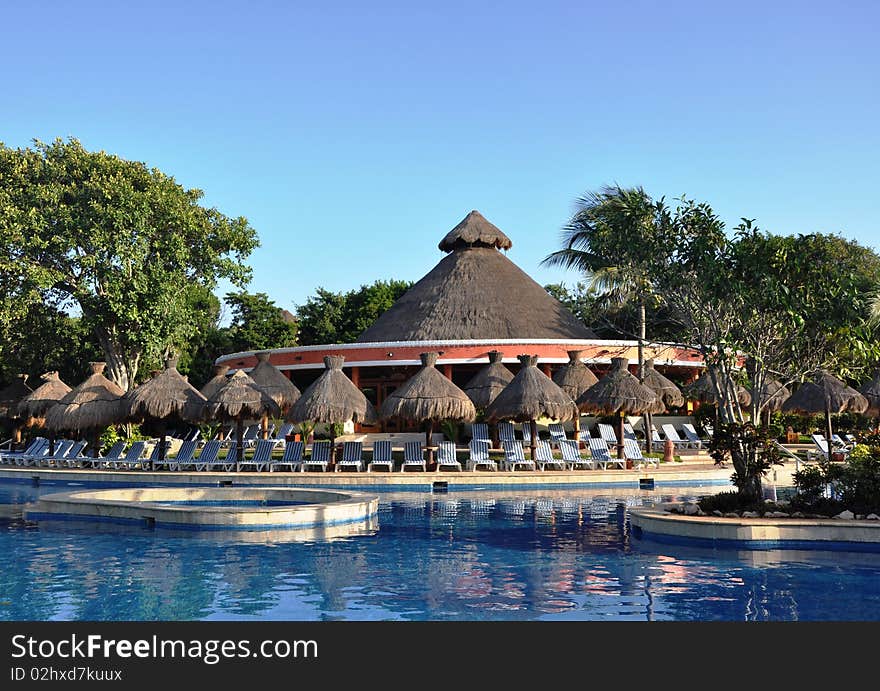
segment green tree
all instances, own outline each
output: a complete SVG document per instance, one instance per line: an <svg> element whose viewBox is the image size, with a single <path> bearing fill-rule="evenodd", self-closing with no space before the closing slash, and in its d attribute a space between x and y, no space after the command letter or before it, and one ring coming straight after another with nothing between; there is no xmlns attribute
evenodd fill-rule
<svg viewBox="0 0 880 691"><path fill-rule="evenodd" d="M744 219L729 238L720 219L708 205L682 199L672 215L666 252L658 253L651 274L658 290L686 333L689 342L700 350L709 370L724 428L715 443L715 452L729 454L734 466L733 479L741 495L750 502L762 499L762 478L774 456L751 422L760 420L763 403L756 395L748 407L741 405L735 392L739 383L760 390L769 375L789 383L806 377L821 367L843 371L840 350L876 352L876 342L865 341L871 298L876 294L880 272L880 259L870 250L836 236L818 234L790 236L776 236L759 230L751 220ZM846 364L854 375L852 361ZM748 360L748 372L741 365Z"/></svg>
<svg viewBox="0 0 880 691"><path fill-rule="evenodd" d="M411 287L412 283L393 279L388 281L379 280L346 293L335 293L319 287L314 297L309 297L304 305L299 306L297 311L300 341L301 345L309 345L352 342Z"/></svg>
<svg viewBox="0 0 880 691"><path fill-rule="evenodd" d="M257 235L244 217L228 218L215 209L201 206L202 191L182 187L172 177L145 165L102 152L89 152L76 140L57 140L49 145L35 140L33 148L13 149L0 144L0 249L8 259L0 268L0 282L14 285L13 294L54 305L73 304L79 309L84 324L94 333L108 364L108 375L126 390L134 384L142 360L157 359L184 340L197 319L186 287L194 283L212 289L221 277L244 287L251 272L243 261L258 245Z"/></svg>
<svg viewBox="0 0 880 691"><path fill-rule="evenodd" d="M654 202L641 187L629 188L606 186L598 191L588 193L577 200L575 212L562 232L562 248L550 254L543 260L544 264L577 270L589 278L589 289L609 305L619 306L632 301L636 303L638 311L638 322L636 336L638 343L639 377L643 376L644 356L643 350L646 337L646 307L658 299L650 273L656 254L667 240L664 236L668 220L667 210L662 201Z"/></svg>
<svg viewBox="0 0 880 691"><path fill-rule="evenodd" d="M280 308L264 293L254 294L243 292L230 293L225 296L224 300L231 310L231 323L228 329L230 345L234 351L260 350L293 346L297 344L297 325L295 321L285 316L284 311Z"/></svg>

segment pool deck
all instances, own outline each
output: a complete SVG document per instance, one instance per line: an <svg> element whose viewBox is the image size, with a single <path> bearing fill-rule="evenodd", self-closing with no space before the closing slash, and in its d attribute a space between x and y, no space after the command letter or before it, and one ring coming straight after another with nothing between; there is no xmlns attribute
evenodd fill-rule
<svg viewBox="0 0 880 691"><path fill-rule="evenodd" d="M82 483L92 485L161 486L308 487L332 489L395 490L429 491L433 489L464 490L501 488L530 489L576 487L593 488L637 488L647 486L692 486L709 485L730 486L732 467L718 468L711 460L693 457L684 462L663 464L658 468L561 471L557 470L538 471L390 472L232 472L216 471L198 472L29 468L23 467L0 467L0 480L52 484ZM780 486L790 486L793 463L773 469L766 482Z"/></svg>

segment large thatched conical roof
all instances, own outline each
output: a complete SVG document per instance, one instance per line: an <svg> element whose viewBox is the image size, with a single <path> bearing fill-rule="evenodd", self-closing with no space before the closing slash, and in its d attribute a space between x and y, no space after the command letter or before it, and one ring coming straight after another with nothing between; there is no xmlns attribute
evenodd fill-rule
<svg viewBox="0 0 880 691"><path fill-rule="evenodd" d="M626 413L635 415L649 412L653 413L662 412L664 406L652 389L640 383L638 379L628 371L628 361L625 357L612 358L612 369L593 386L577 399L577 407L583 412L596 412L604 414Z"/></svg>
<svg viewBox="0 0 880 691"><path fill-rule="evenodd" d="M698 378L689 384L683 387L682 391L686 398L714 405L717 405L717 400L708 367ZM751 404L751 393L744 387L737 384L736 389L737 400L741 406L747 406Z"/></svg>
<svg viewBox="0 0 880 691"><path fill-rule="evenodd" d="M476 419L476 410L473 403L464 392L435 368L438 353L430 352L419 355L423 366L408 380L385 399L380 410L380 418L385 419L394 418L419 422L431 420L458 420L468 422Z"/></svg>
<svg viewBox="0 0 880 691"><path fill-rule="evenodd" d="M44 383L22 399L17 408L19 416L25 418L43 418L49 409L58 403L65 395L71 391L70 387L61 380L57 371L52 371L42 374L41 378Z"/></svg>
<svg viewBox="0 0 880 691"><path fill-rule="evenodd" d="M177 361L174 357L166 362L166 368L136 388L127 393L124 400L129 417L134 420L155 419L159 420L170 419L179 419L189 421L198 421L204 417L206 398L185 379L176 368Z"/></svg>
<svg viewBox="0 0 880 691"><path fill-rule="evenodd" d="M255 353L259 363L249 372L249 376L262 388L269 394L284 412L300 398L301 392L280 370L269 362L270 354L268 350Z"/></svg>
<svg viewBox="0 0 880 691"><path fill-rule="evenodd" d="M229 378L227 374L230 368L226 365L214 365L214 372L212 378L207 381L203 386L200 391L206 399L210 399L213 394L225 385Z"/></svg>
<svg viewBox="0 0 880 691"><path fill-rule="evenodd" d="M330 424L350 421L369 424L376 422L378 417L373 406L343 371L344 356L324 356L325 371L305 391L302 395L290 408L286 416L288 422L299 422L310 421Z"/></svg>
<svg viewBox="0 0 880 691"><path fill-rule="evenodd" d="M645 361L644 374L642 383L653 391L658 397L665 407L675 407L682 406L685 400L679 388L670 380L655 369L653 359L649 359Z"/></svg>
<svg viewBox="0 0 880 691"><path fill-rule="evenodd" d="M473 210L438 243L439 250L450 252L462 247L471 246L492 247L506 250L512 247L512 242L509 237L477 211Z"/></svg>
<svg viewBox="0 0 880 691"><path fill-rule="evenodd" d="M485 366L462 388L477 408L484 410L513 379L514 375L502 362L503 354L498 351L492 351L488 353L489 363Z"/></svg>
<svg viewBox="0 0 880 691"><path fill-rule="evenodd" d="M537 355L518 355L522 366L511 382L492 402L486 410L486 419L491 422L506 420L520 422L531 421L545 417L561 421L568 421L577 417L577 410L572 398L567 394L546 375L537 368Z"/></svg>
<svg viewBox="0 0 880 691"><path fill-rule="evenodd" d="M557 370L552 377L553 381L570 397L575 400L599 380L596 376L581 360L584 351L578 350L568 350L569 361Z"/></svg>
<svg viewBox="0 0 880 691"><path fill-rule="evenodd" d="M450 252L431 271L415 284L356 339L363 342L493 339L592 339L596 335L568 310L495 247L511 243L500 231L470 232L474 228L484 228L473 211L464 222L465 229L458 227L440 243L442 248Z"/></svg>
<svg viewBox="0 0 880 691"><path fill-rule="evenodd" d="M28 374L20 374L8 385L0 391L0 417L5 418L14 418L18 416L18 406L21 401L34 391L26 384Z"/></svg>
<svg viewBox="0 0 880 691"><path fill-rule="evenodd" d="M820 370L813 382L804 382L782 405L782 410L786 412L800 412L809 414L824 412L828 412L836 414L844 412L863 413L869 409L869 403L867 398L835 377L825 370Z"/></svg>
<svg viewBox="0 0 880 691"><path fill-rule="evenodd" d="M789 397L792 393L781 382L773 378L765 378L760 394L755 388L750 391L750 396L757 397L763 410L774 412L781 410L783 404Z"/></svg>
<svg viewBox="0 0 880 691"><path fill-rule="evenodd" d="M877 369L874 374L873 379L867 382L859 388L859 392L868 400L869 406L868 412L876 416L880 413L880 369Z"/></svg>
<svg viewBox="0 0 880 691"><path fill-rule="evenodd" d="M51 430L85 431L101 429L125 420L127 413L122 403L122 399L125 393L121 387L103 376L106 362L90 362L92 373L88 378L69 392L46 413L45 426Z"/></svg>
<svg viewBox="0 0 880 691"><path fill-rule="evenodd" d="M265 391L242 370L238 370L206 401L205 410L206 417L223 421L258 418L267 413L274 416L280 415L280 409L270 395Z"/></svg>

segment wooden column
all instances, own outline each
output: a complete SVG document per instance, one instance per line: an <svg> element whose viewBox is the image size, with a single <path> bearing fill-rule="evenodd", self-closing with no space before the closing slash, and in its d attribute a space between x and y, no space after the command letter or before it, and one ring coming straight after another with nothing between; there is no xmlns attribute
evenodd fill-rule
<svg viewBox="0 0 880 691"><path fill-rule="evenodd" d="M445 377L451 381L452 381L452 365L450 364L445 364L441 367L443 367L443 373Z"/></svg>
<svg viewBox="0 0 880 691"><path fill-rule="evenodd" d="M546 376L551 377L551 369L549 363L545 363L540 365L541 370Z"/></svg>
<svg viewBox="0 0 880 691"><path fill-rule="evenodd" d="M356 387L360 388L360 367L352 367L350 373L350 378Z"/></svg>

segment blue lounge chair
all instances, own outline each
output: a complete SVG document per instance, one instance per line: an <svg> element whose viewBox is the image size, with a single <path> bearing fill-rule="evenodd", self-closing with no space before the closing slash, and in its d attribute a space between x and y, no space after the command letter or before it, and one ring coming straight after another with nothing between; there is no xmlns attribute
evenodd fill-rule
<svg viewBox="0 0 880 691"><path fill-rule="evenodd" d="M514 424L510 422L500 422L498 425L498 429L499 441L503 443L505 441L516 441Z"/></svg>
<svg viewBox="0 0 880 691"><path fill-rule="evenodd" d="M391 441L384 440L374 442L372 450L372 456L367 468L367 472L372 472L374 467L382 467L386 468L388 472L393 472L394 468L394 464Z"/></svg>
<svg viewBox="0 0 880 691"><path fill-rule="evenodd" d="M487 441L491 442L487 423L473 423L471 426L471 438L476 440Z"/></svg>
<svg viewBox="0 0 880 691"><path fill-rule="evenodd" d="M354 468L355 472L360 472L364 469L363 448L362 442L358 441L347 441L343 443L343 455L342 460L335 464L335 472L342 472L343 468Z"/></svg>
<svg viewBox="0 0 880 691"><path fill-rule="evenodd" d="M693 424L689 423L684 423L681 427L686 438L694 448L701 449L704 443L704 441L700 439Z"/></svg>
<svg viewBox="0 0 880 691"><path fill-rule="evenodd" d="M183 441L176 455L172 458L166 454L165 459L154 461L154 468L157 469L164 467L170 471L179 471L183 465L189 466L193 466L193 459L197 446L196 440Z"/></svg>
<svg viewBox="0 0 880 691"><path fill-rule="evenodd" d="M194 459L194 469L197 471L207 471L214 468L218 463L218 457L222 442L219 440L210 440L202 448L198 457Z"/></svg>
<svg viewBox="0 0 880 691"><path fill-rule="evenodd" d="M558 445L563 440L567 438L563 425L559 423L552 423L548 425L548 429L552 443Z"/></svg>
<svg viewBox="0 0 880 691"><path fill-rule="evenodd" d="M421 442L417 441L410 441L404 443L404 459L401 468L401 472L405 472L407 468L415 468L426 472L426 462ZM454 450L454 442L441 442L438 452L438 459L440 457L445 444L451 444Z"/></svg>
<svg viewBox="0 0 880 691"><path fill-rule="evenodd" d="M595 464L599 466L604 470L607 469L608 464L618 464L625 468L625 459L612 458L609 448L605 440L598 438L590 438L589 442L591 454Z"/></svg>
<svg viewBox="0 0 880 691"><path fill-rule="evenodd" d="M661 426L661 427L666 438L672 441L676 449L684 448L688 448L692 445L689 441L680 437L672 424L667 423Z"/></svg>
<svg viewBox="0 0 880 691"><path fill-rule="evenodd" d="M309 459L303 461L303 470L304 472L311 468L320 468L321 472L326 472L330 461L331 451L331 444L329 440L320 440L313 443Z"/></svg>
<svg viewBox="0 0 880 691"><path fill-rule="evenodd" d="M659 459L655 457L645 457L638 443L633 440L624 439L624 450L625 458L633 463L634 466L639 468L646 464L659 467Z"/></svg>
<svg viewBox="0 0 880 691"><path fill-rule="evenodd" d="M444 468L462 471L461 463L457 459L456 447L454 442L442 442L438 448L436 463L436 472L441 472ZM488 455L489 442L477 440L478 441L471 440L470 444L486 448Z"/></svg>
<svg viewBox="0 0 880 691"><path fill-rule="evenodd" d="M294 441L286 443L282 457L280 459L270 461L269 466L269 471L272 471L280 466L286 466L291 472L299 470L303 471L303 452L305 444L301 441Z"/></svg>
<svg viewBox="0 0 880 691"><path fill-rule="evenodd" d="M239 469L242 470L246 467L253 467L256 472L259 472L267 470L275 447L278 443L276 439L259 439L256 444L252 458L248 459L242 459L239 464Z"/></svg>
<svg viewBox="0 0 880 691"><path fill-rule="evenodd" d="M123 456L114 461L108 461L109 467L117 469L127 469L131 470L136 469L139 465L143 470L143 464L147 459L143 457L144 452L146 448L146 442L142 441L134 441Z"/></svg>

